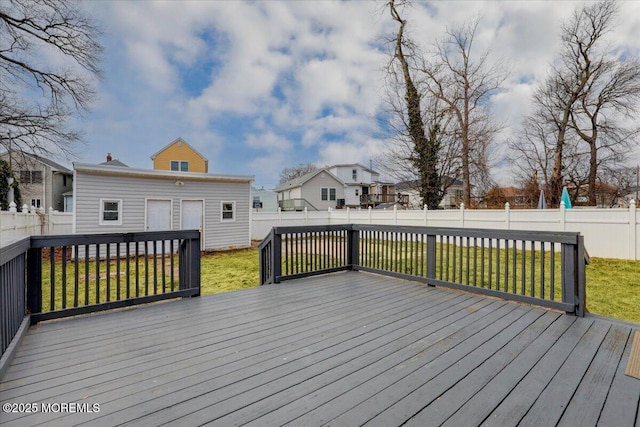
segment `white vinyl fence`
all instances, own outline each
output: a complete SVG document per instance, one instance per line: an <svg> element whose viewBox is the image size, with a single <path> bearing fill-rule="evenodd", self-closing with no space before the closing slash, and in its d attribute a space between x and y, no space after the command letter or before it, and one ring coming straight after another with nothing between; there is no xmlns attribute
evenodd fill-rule
<svg viewBox="0 0 640 427"><path fill-rule="evenodd" d="M511 210L507 204L504 210L470 210L463 207L458 210L358 210L351 209L319 211L261 213L252 212L252 240L262 240L274 226L289 226L355 223L356 224L374 224L420 226L552 231L568 231L579 232L584 236L586 249L590 256L623 259L640 260L640 215L633 200L629 208L607 209L593 208L553 209L539 210L535 209L521 210Z"/></svg>
<svg viewBox="0 0 640 427"><path fill-rule="evenodd" d="M22 238L34 235L63 234L71 234L73 231L73 213L67 212L59 212L50 210L49 213L35 209L30 212L18 212L0 211L0 248Z"/></svg>

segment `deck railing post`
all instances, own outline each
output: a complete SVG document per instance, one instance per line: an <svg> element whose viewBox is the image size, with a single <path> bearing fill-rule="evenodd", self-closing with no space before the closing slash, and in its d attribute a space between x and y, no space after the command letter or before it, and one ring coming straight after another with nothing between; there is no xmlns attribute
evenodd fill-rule
<svg viewBox="0 0 640 427"><path fill-rule="evenodd" d="M200 238L200 234L195 238L190 240L189 266L190 288L199 290L194 296L200 296L201 286L201 280L200 261L201 254L200 250L201 246Z"/></svg>
<svg viewBox="0 0 640 427"><path fill-rule="evenodd" d="M576 315L584 318L586 310L586 277L585 266L587 262L585 255L584 242L584 236L578 236L578 243L576 248L577 252L576 258L577 276L577 287L576 292L578 300Z"/></svg>
<svg viewBox="0 0 640 427"><path fill-rule="evenodd" d="M576 306L577 286L578 288L577 275L577 270L576 266L577 262L577 246L573 244L563 243L561 247L561 270L562 284L563 302L567 303L574 307Z"/></svg>
<svg viewBox="0 0 640 427"><path fill-rule="evenodd" d="M436 275L436 235L427 234L427 268L426 277L429 278L435 279ZM431 286L436 286L428 282L426 282Z"/></svg>
<svg viewBox="0 0 640 427"><path fill-rule="evenodd" d="M273 277L273 283L280 283L280 277L282 274L282 236L277 230L273 230L273 240L272 238L273 250L271 260L271 270Z"/></svg>
<svg viewBox="0 0 640 427"><path fill-rule="evenodd" d="M30 314L41 313L42 311L42 248L30 248L27 252L27 309ZM36 322L36 317L32 316L32 324Z"/></svg>
<svg viewBox="0 0 640 427"><path fill-rule="evenodd" d="M349 225L347 229L347 264L350 270L358 270L359 264L359 247L360 233L358 229L352 225Z"/></svg>

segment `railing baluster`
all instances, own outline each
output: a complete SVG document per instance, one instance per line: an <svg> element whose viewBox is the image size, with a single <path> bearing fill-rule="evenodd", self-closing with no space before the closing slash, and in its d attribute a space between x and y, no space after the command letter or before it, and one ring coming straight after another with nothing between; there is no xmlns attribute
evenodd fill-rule
<svg viewBox="0 0 640 427"><path fill-rule="evenodd" d="M139 285L140 285L139 280L140 261L139 256L139 243L137 240L135 243L135 276L136 274L135 281L135 296L138 297L140 296L140 292Z"/></svg>
<svg viewBox="0 0 640 427"><path fill-rule="evenodd" d="M489 289L492 289L493 283L493 260L490 258L493 258L493 238L490 238L489 241Z"/></svg>
<svg viewBox="0 0 640 427"><path fill-rule="evenodd" d="M522 272L521 283L521 295L524 295L526 290L526 247L525 243L526 243L523 239L522 241L522 247L521 268Z"/></svg>
<svg viewBox="0 0 640 427"><path fill-rule="evenodd" d="M545 246L546 242L541 242L541 268L540 272L541 288L540 290L541 298L545 299L545 265L546 261L545 250Z"/></svg>
<svg viewBox="0 0 640 427"><path fill-rule="evenodd" d="M79 246L74 244L74 299L73 306L78 308L79 300Z"/></svg>
<svg viewBox="0 0 640 427"><path fill-rule="evenodd" d="M531 276L530 280L531 284L530 293L531 293L530 297L535 297L535 241L532 241L531 244L531 261L530 259L531 265Z"/></svg>
<svg viewBox="0 0 640 427"><path fill-rule="evenodd" d="M63 246L62 249L62 273L61 271L62 277L62 309L67 309L67 246Z"/></svg>
<svg viewBox="0 0 640 427"><path fill-rule="evenodd" d="M85 305L89 305L89 285L90 287L89 274L90 259L89 254L89 245L85 245L85 295L84 293L85 299Z"/></svg>
<svg viewBox="0 0 640 427"><path fill-rule="evenodd" d="M505 286L504 291L509 293L509 251L510 247L509 244L509 240L505 240L505 274L504 279ZM515 286L515 261L514 262L513 275L514 279L513 286L513 293L517 292L516 291ZM513 243L515 248L515 240ZM515 260L515 252L513 258Z"/></svg>
<svg viewBox="0 0 640 427"><path fill-rule="evenodd" d="M551 278L550 279L550 298L552 301L555 300L555 249L555 245L553 241L551 244L550 252L551 260L550 270L551 268L550 274Z"/></svg>
<svg viewBox="0 0 640 427"><path fill-rule="evenodd" d="M55 247L49 247L50 269L50 310L53 311L55 310Z"/></svg>
<svg viewBox="0 0 640 427"><path fill-rule="evenodd" d="M116 247L116 294L117 300L121 300L121 249L120 244L117 244Z"/></svg>
<svg viewBox="0 0 640 427"><path fill-rule="evenodd" d="M495 290L500 291L500 278L501 274L500 261L500 238L496 238L496 285ZM504 290L508 291L507 289Z"/></svg>
<svg viewBox="0 0 640 427"><path fill-rule="evenodd" d="M149 267L148 260L149 262L148 247L148 241L143 241L144 247L144 263L145 291L145 296L149 296Z"/></svg>
<svg viewBox="0 0 640 427"><path fill-rule="evenodd" d="M512 246L513 257L512 264L513 270L513 289L512 291L514 294L517 293L517 242L514 238L513 243L513 248Z"/></svg>
<svg viewBox="0 0 640 427"><path fill-rule="evenodd" d="M158 293L158 284L157 275L158 271L157 266L157 241L153 240L153 275L154 275L153 279L153 283L154 295Z"/></svg>
<svg viewBox="0 0 640 427"><path fill-rule="evenodd" d="M485 286L485 280L484 276L485 268L485 239L484 237L480 239L481 243L481 257L480 255L481 261L481 275L480 273L481 281L481 287L484 288Z"/></svg>
<svg viewBox="0 0 640 427"><path fill-rule="evenodd" d="M110 265L111 261L110 252L110 245L108 242L106 245L106 300L108 303L111 299L110 294L111 294L110 279Z"/></svg>
<svg viewBox="0 0 640 427"><path fill-rule="evenodd" d="M162 276L162 293L166 293L166 258L165 245L166 241L162 239L161 244L161 254L162 270L161 268Z"/></svg>
<svg viewBox="0 0 640 427"><path fill-rule="evenodd" d="M96 266L96 297L95 299L96 303L100 303L100 245L96 244L95 264Z"/></svg>

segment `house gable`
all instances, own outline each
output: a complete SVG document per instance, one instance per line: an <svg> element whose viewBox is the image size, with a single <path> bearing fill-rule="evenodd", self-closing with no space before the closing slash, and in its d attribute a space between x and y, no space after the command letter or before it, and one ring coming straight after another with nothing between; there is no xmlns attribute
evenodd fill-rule
<svg viewBox="0 0 640 427"><path fill-rule="evenodd" d="M185 171L185 164L188 169L186 171L191 172L204 173L208 173L208 160L181 138L178 138L150 157L153 161L153 169L158 170L172 170L172 162L179 162L173 164L178 166L178 171Z"/></svg>

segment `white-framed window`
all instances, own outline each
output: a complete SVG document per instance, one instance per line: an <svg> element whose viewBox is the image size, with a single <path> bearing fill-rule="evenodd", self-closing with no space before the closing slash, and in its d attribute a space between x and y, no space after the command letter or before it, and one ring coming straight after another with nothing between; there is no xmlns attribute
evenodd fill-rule
<svg viewBox="0 0 640 427"><path fill-rule="evenodd" d="M357 181L357 169L352 169L352 179L355 181Z"/></svg>
<svg viewBox="0 0 640 427"><path fill-rule="evenodd" d="M31 206L32 206L36 208L40 208L41 206L41 199L31 199Z"/></svg>
<svg viewBox="0 0 640 427"><path fill-rule="evenodd" d="M336 200L336 188L321 188L321 201L325 201L329 200L334 201Z"/></svg>
<svg viewBox="0 0 640 427"><path fill-rule="evenodd" d="M122 199L100 199L100 210L99 225L122 225Z"/></svg>
<svg viewBox="0 0 640 427"><path fill-rule="evenodd" d="M235 201L222 201L221 204L221 221L224 222L231 221L235 221Z"/></svg>
<svg viewBox="0 0 640 427"><path fill-rule="evenodd" d="M177 171L188 172L189 170L189 162L187 161L172 160L171 162L170 160L170 167L172 171Z"/></svg>

